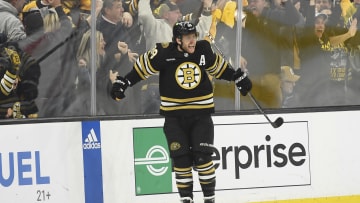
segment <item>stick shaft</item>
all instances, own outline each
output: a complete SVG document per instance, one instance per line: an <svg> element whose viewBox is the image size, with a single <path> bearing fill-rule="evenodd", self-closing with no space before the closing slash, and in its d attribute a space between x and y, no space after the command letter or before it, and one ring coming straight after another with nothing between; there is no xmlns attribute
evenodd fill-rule
<svg viewBox="0 0 360 203"><path fill-rule="evenodd" d="M279 126L276 122L272 122L268 116L264 111L257 101L251 93L252 92L248 92L248 94L247 94L250 98L251 100L255 105L259 111L259 112L263 114L263 115L271 125L275 128L279 127L282 123ZM209 33L208 36L210 40L213 45L213 46L222 57L226 59L225 55L224 54L216 44L214 39Z"/></svg>
<svg viewBox="0 0 360 203"><path fill-rule="evenodd" d="M268 121L268 123L269 121L272 126L273 124L273 122L272 122L264 111L258 103L256 99L255 99L251 93L252 92L248 92L248 94L250 98L257 108L264 116Z"/></svg>

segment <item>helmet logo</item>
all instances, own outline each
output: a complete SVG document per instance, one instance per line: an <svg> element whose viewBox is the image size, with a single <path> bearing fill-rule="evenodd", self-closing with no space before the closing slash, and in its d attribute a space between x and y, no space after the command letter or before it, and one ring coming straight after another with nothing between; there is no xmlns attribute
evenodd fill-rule
<svg viewBox="0 0 360 203"><path fill-rule="evenodd" d="M179 21L174 25L173 30L173 41L175 41L174 39L176 38L180 38L180 40L183 35L186 35L194 33L197 35L196 27L191 22L185 21Z"/></svg>
<svg viewBox="0 0 360 203"><path fill-rule="evenodd" d="M178 84L178 85L184 89L190 90L196 88L199 84L201 80L201 72L199 67L197 64L189 62L185 62L178 66L178 67L175 73L176 80Z"/></svg>

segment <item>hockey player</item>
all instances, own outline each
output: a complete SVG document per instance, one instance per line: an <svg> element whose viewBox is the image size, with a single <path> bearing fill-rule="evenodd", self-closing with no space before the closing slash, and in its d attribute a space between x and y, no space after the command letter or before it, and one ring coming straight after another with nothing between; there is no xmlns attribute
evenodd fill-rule
<svg viewBox="0 0 360 203"><path fill-rule="evenodd" d="M7 42L3 44L0 44L0 119L11 118L36 118L38 109L34 101L38 92L37 87L40 75L40 68L37 62L27 54L19 49L17 43L13 42Z"/></svg>
<svg viewBox="0 0 360 203"><path fill-rule="evenodd" d="M172 42L164 43L158 43L155 48L141 55L134 64L133 69L124 77L118 76L114 82L111 92L113 99L120 100L126 97L124 93L127 87L135 85L138 82L146 79L152 75L159 73L159 84L161 100L160 109L160 114L165 117L165 121L163 129L165 134L173 163L177 186L181 202L185 203L189 203L193 202L193 174L192 170L197 171L204 198L204 203L211 203L215 202L215 185L216 181L215 170L211 155L213 154L214 127L211 115L214 111L213 88L207 73L218 79L222 79L235 82L242 95L246 95L250 91L252 84L250 80L247 76L240 68L235 71L227 61L219 55L213 52L209 42L205 40L197 40L198 34L195 27L192 23L185 21L180 21L175 24L173 28L173 38Z"/></svg>

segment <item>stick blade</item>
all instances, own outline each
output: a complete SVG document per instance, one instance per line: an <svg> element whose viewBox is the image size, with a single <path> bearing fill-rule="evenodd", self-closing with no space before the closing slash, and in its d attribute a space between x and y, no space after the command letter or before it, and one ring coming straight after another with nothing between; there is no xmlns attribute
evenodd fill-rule
<svg viewBox="0 0 360 203"><path fill-rule="evenodd" d="M272 124L273 127L276 128L280 127L284 122L283 118L282 117L278 117Z"/></svg>

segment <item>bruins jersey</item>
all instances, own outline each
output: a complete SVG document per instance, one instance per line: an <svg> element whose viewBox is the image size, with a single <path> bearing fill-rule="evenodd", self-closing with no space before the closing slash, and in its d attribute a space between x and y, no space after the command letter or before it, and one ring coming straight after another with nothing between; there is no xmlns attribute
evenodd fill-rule
<svg viewBox="0 0 360 203"><path fill-rule="evenodd" d="M145 80L155 74L159 74L159 84L161 101L160 110L160 115L171 116L180 116L214 112L213 87L208 74L218 79L224 79L229 81L233 80L234 69L230 66L226 60L218 54L214 53L209 42L205 40L199 40L196 45L195 52L191 54L179 51L176 43L159 43L151 50L141 55L134 64L133 69L126 77L131 83L131 86L142 80Z"/></svg>
<svg viewBox="0 0 360 203"><path fill-rule="evenodd" d="M39 82L40 72L40 67L37 61L36 61L29 55L25 52L19 50L20 58L21 62L17 76L19 82L17 83L16 87L7 94L3 94L0 90L0 119L5 119L9 108L13 109L13 111L15 107L20 107L21 102L21 110L20 108L17 116L22 115L26 117L33 116L38 112L38 107L34 101L38 93L37 86ZM6 70L0 66L0 76L4 76ZM0 54L2 58L4 57L2 51Z"/></svg>

